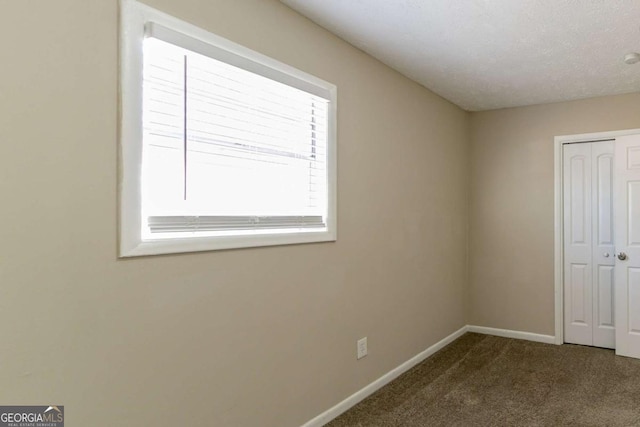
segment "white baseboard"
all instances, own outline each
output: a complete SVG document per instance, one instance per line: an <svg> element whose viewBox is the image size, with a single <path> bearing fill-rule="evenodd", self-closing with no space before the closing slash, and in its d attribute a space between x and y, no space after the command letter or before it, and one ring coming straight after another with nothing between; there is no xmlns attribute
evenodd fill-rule
<svg viewBox="0 0 640 427"><path fill-rule="evenodd" d="M306 423L301 427L320 427L337 417L404 373L423 361L430 356L455 340L467 332L467 325L438 342L400 365L339 403Z"/></svg>
<svg viewBox="0 0 640 427"><path fill-rule="evenodd" d="M518 331L470 325L467 325L467 332L473 332L488 335L532 341L550 344L556 344L554 336L538 334L534 333Z"/></svg>
<svg viewBox="0 0 640 427"><path fill-rule="evenodd" d="M531 341L551 344L555 344L555 337L548 335L479 326L467 325L458 330L392 370L324 412L302 425L301 427L321 427L345 412L378 390L458 338L467 332L473 332L483 334Z"/></svg>

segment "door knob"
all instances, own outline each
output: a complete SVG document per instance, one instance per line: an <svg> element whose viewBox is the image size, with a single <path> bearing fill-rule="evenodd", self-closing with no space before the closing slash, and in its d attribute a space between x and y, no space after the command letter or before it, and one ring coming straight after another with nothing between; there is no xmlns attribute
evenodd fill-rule
<svg viewBox="0 0 640 427"><path fill-rule="evenodd" d="M625 260L627 259L627 255L623 252L621 252L617 254L618 259L621 260Z"/></svg>
<svg viewBox="0 0 640 427"><path fill-rule="evenodd" d="M606 258L607 258L611 255L607 252L606 252L602 254L604 255L603 256Z"/></svg>

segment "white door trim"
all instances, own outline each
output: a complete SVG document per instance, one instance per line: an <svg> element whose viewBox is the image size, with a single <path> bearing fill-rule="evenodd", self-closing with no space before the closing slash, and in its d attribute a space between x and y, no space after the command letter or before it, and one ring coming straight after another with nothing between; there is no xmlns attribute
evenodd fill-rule
<svg viewBox="0 0 640 427"><path fill-rule="evenodd" d="M563 344L564 340L563 311L564 302L563 299L563 233L564 229L563 214L563 167L562 148L563 144L582 142L587 142L611 139L622 136L640 133L640 129L630 129L624 130L593 133L570 135L563 135L554 137L554 239L554 273L555 307L555 344Z"/></svg>

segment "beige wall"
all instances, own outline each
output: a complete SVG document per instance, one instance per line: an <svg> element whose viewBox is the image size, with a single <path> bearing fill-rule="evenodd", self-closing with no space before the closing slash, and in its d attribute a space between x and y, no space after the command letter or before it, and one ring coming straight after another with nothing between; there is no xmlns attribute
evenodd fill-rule
<svg viewBox="0 0 640 427"><path fill-rule="evenodd" d="M468 175L468 114L311 23L275 0L148 0L149 4L336 84L339 89L339 240L335 243L240 250L117 260L117 4L116 0L3 1L0 17L0 196L0 404L65 404L69 426L291 426L300 425L465 324ZM369 336L369 357L355 361L356 338Z"/></svg>
<svg viewBox="0 0 640 427"><path fill-rule="evenodd" d="M636 128L640 128L640 93L569 102L475 113L471 114L470 259L469 319L471 324L554 335L554 165L553 142L554 136Z"/></svg>

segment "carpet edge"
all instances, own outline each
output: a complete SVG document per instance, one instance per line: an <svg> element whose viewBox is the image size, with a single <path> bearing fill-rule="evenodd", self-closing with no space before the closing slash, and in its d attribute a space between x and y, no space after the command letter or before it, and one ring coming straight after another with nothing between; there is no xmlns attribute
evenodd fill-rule
<svg viewBox="0 0 640 427"><path fill-rule="evenodd" d="M380 377L332 407L305 423L300 427L321 427L342 414L375 392L420 363L432 355L457 339L469 331L469 326L465 325L459 329L426 349Z"/></svg>
<svg viewBox="0 0 640 427"><path fill-rule="evenodd" d="M556 344L556 340L555 336L519 331L495 328L472 325L467 325L467 332L477 333L487 335L524 340L549 344Z"/></svg>

